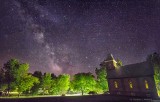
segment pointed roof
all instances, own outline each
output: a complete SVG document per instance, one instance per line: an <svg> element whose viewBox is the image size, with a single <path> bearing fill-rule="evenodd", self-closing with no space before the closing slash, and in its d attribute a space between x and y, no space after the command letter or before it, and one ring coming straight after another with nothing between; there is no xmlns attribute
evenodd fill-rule
<svg viewBox="0 0 160 102"><path fill-rule="evenodd" d="M106 61L110 60L114 60L114 58L112 54L108 54L106 60Z"/></svg>
<svg viewBox="0 0 160 102"><path fill-rule="evenodd" d="M101 61L100 66L105 66L107 62L114 61L112 62L117 63L114 58L112 54L108 54L106 59L102 62Z"/></svg>

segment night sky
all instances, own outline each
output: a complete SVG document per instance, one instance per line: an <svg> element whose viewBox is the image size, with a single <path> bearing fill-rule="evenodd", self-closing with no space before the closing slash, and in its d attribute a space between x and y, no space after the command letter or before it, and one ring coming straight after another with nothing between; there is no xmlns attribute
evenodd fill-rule
<svg viewBox="0 0 160 102"><path fill-rule="evenodd" d="M72 74L80 72L90 72L94 73L95 68L105 59L108 53L112 53L115 59L120 58L124 65L129 64L145 61L148 54L155 52L160 52L160 0L0 0L0 67L11 58L18 58L21 62L25 62L30 64L30 72L37 70L44 72L49 72L57 74L66 73Z"/></svg>

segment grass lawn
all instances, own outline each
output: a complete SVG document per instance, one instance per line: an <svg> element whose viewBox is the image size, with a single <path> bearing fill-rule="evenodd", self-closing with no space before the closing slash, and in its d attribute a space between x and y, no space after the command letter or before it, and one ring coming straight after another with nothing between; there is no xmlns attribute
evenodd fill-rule
<svg viewBox="0 0 160 102"><path fill-rule="evenodd" d="M48 96L22 96L20 98L14 97L7 98L3 97L3 99L1 96L0 101L1 102L152 102L152 100L147 98L137 97L131 97L123 96L107 95L96 95L80 96L50 96L46 95Z"/></svg>

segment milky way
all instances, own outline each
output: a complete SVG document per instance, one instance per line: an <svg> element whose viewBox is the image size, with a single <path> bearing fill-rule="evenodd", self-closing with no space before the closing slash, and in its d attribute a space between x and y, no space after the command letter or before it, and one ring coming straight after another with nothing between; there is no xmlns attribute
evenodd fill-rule
<svg viewBox="0 0 160 102"><path fill-rule="evenodd" d="M148 54L155 52L160 52L160 8L160 4L159 0L102 0L104 1L98 0L0 0L0 67L3 67L3 63L4 63L11 58L16 58L23 62L29 63L31 72L38 70L45 72L49 72L57 74L66 73L72 74L80 72L90 72L94 73L95 68L105 59L108 53L112 53L115 58L121 59L124 65L134 63L140 62L145 60Z"/></svg>

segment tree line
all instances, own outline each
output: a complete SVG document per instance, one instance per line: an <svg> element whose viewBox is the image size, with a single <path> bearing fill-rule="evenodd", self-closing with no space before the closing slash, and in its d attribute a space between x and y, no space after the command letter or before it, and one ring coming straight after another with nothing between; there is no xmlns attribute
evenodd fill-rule
<svg viewBox="0 0 160 102"><path fill-rule="evenodd" d="M36 71L32 73L29 73L29 64L25 63L20 63L19 60L15 59L10 59L4 64L3 68L0 68L0 92L4 91L6 95L10 95L10 92L18 92L18 95L24 94L29 95L35 95L39 94L43 95L47 94L54 95L59 95L72 94L81 93L82 95L85 93L95 94L104 93L108 91L108 85L106 68L104 66L99 68L95 68L96 77L91 73L90 72L86 73L78 73L72 76L68 74L61 74L57 76L53 73L43 73L40 71ZM153 65L154 71L154 79L155 81L158 94L160 95L160 56L158 53L154 53L149 55L148 54L147 61ZM121 60L117 60L117 66L120 67L122 66L122 62Z"/></svg>
<svg viewBox="0 0 160 102"><path fill-rule="evenodd" d="M5 95L10 95L10 92L18 92L18 96L22 95L20 94L35 95L39 94L43 95L47 94L54 95L59 95L72 94L81 93L82 95L85 93L95 94L96 93L103 93L107 91L108 91L108 83L106 78L107 76L106 69L104 68L96 68L95 72L97 77L96 77L91 73L90 72L86 73L78 73L72 76L71 76L68 74L61 74L57 76L53 73L43 73L40 71L36 71L32 73L29 73L29 64L25 63L20 63L19 60L15 59L11 59L5 63L3 67L3 68L0 69L0 86L1 92L5 92Z"/></svg>

